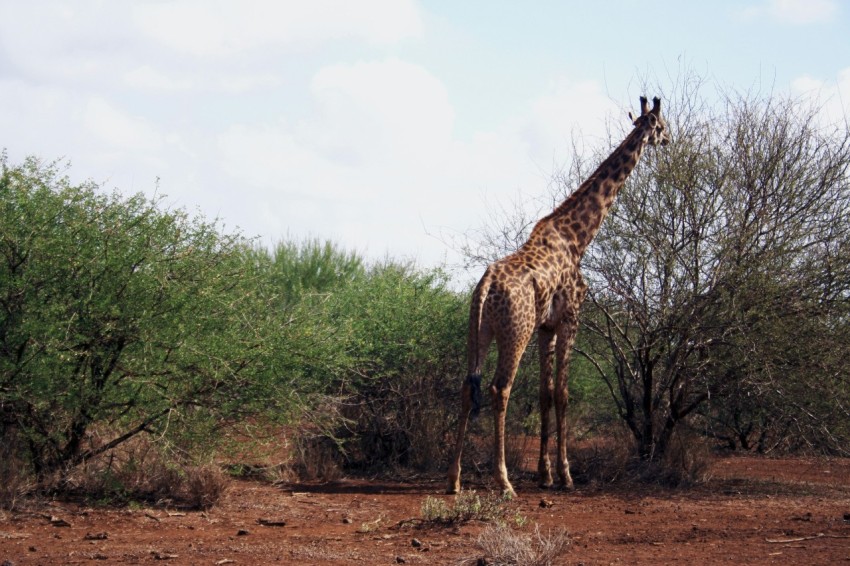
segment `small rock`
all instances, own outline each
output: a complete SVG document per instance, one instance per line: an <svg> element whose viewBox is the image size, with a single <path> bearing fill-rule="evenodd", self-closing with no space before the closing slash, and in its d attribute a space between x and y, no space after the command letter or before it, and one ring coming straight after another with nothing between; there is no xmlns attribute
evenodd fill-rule
<svg viewBox="0 0 850 566"><path fill-rule="evenodd" d="M257 520L260 525L274 527L281 527L286 526L286 521L282 519L273 519L261 518Z"/></svg>
<svg viewBox="0 0 850 566"><path fill-rule="evenodd" d="M396 556L395 561L396 559L396 563L401 564L407 563L406 562L406 560L401 556Z"/></svg>
<svg viewBox="0 0 850 566"><path fill-rule="evenodd" d="M239 529L236 534L238 536L246 536L250 534L250 531L246 529Z"/></svg>
<svg viewBox="0 0 850 566"><path fill-rule="evenodd" d="M844 513L843 517L844 521L846 521L850 522L850 513Z"/></svg>
<svg viewBox="0 0 850 566"><path fill-rule="evenodd" d="M344 517L342 520L342 523L345 524L352 524L353 522L353 520L352 519L348 517Z"/></svg>
<svg viewBox="0 0 850 566"><path fill-rule="evenodd" d="M71 525L69 522L59 517L51 516L50 519L50 523L55 527L70 527Z"/></svg>
<svg viewBox="0 0 850 566"><path fill-rule="evenodd" d="M82 539L92 541L104 540L108 540L108 532L100 532L98 533L87 533Z"/></svg>
<svg viewBox="0 0 850 566"><path fill-rule="evenodd" d="M413 547L418 548L422 546L422 542L419 540L415 538L413 538L411 542L411 544Z"/></svg>
<svg viewBox="0 0 850 566"><path fill-rule="evenodd" d="M539 503L540 508L550 508L554 505L553 501L542 498Z"/></svg>

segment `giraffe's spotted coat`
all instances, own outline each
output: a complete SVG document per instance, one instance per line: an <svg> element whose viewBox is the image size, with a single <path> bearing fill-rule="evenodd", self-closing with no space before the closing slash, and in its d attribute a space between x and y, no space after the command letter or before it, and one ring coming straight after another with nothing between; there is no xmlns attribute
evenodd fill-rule
<svg viewBox="0 0 850 566"><path fill-rule="evenodd" d="M556 466L561 486L572 487L566 452L566 408L568 397L568 364L578 325L578 314L587 289L580 272L580 259L599 229L616 195L637 163L646 145L665 145L669 140L666 124L661 116L659 98L650 111L646 98L641 97L641 115L635 120L632 132L580 187L550 214L536 223L527 242L516 252L491 264L475 288L471 301L468 346L468 375L478 377L490 343L495 340L498 351L497 367L490 388L493 404L495 434L496 480L505 493L514 493L507 475L504 451L504 422L509 395L520 360L535 330L539 335L541 376L540 393L541 415L540 482L544 487L553 484L548 450L549 414L554 403L558 439ZM462 389L462 408L454 457L449 470L449 493L460 491L460 462L466 425L472 403L472 382L467 378Z"/></svg>

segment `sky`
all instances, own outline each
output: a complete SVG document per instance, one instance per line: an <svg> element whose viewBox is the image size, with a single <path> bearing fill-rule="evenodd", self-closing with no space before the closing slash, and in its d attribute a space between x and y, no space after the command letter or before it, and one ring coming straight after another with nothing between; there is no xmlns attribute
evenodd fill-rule
<svg viewBox="0 0 850 566"><path fill-rule="evenodd" d="M850 6L837 0L588 1L326 0L185 0L91 1L0 0L0 144L13 164L30 155L68 163L72 180L94 180L106 190L164 196L164 206L188 209L270 245L281 240L327 239L372 259L414 260L422 267L458 264L457 240L484 225L496 210L517 203L538 206L552 177L580 147L591 151L610 147L606 126L627 123L645 81L670 86L688 68L723 88L769 91L817 100L831 119L845 124L850 111Z"/></svg>

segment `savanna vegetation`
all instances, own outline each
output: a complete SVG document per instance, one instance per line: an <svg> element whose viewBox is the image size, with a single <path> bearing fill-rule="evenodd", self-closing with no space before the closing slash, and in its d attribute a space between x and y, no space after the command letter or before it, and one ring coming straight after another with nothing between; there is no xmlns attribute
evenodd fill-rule
<svg viewBox="0 0 850 566"><path fill-rule="evenodd" d="M576 349L608 393L611 420L627 430L639 461L650 462L681 456L682 443L692 444L698 439L712 439L727 448L762 452L810 451L847 455L850 366L845 363L850 345L850 257L847 253L850 230L850 129L822 122L818 108L804 101L771 95L733 92L705 93L711 86L696 76L687 76L662 96L673 142L662 150L647 152L625 186L584 259L582 268L590 287ZM518 206L463 243L471 263L484 263L514 250L534 221ZM551 202L560 202L607 153L602 149L587 159L577 158L552 182ZM612 144L623 136L612 134Z"/></svg>
<svg viewBox="0 0 850 566"><path fill-rule="evenodd" d="M443 473L456 417L460 380L464 373L468 292L458 292L446 272L392 259L371 263L356 252L319 240L288 241L269 249L210 220L166 207L163 200L109 192L94 183L72 184L59 165L32 158L14 164L0 159L0 476L5 506L27 491L94 489L110 497L186 497L203 507L218 485L218 464L245 457L249 446L265 447L288 472L320 478L355 470ZM763 452L803 450L846 455L850 431L850 251L850 131L819 122L817 109L794 99L733 92L708 97L704 82L689 78L662 95L674 143L644 156L584 260L583 270L590 286L571 377L572 435L583 438L615 437L636 464L668 462L694 444ZM469 236L461 249L472 267L515 250L536 218L520 206ZM510 428L518 443L538 432L536 354L528 354L520 371L509 410ZM596 155L576 158L552 183L551 202L564 198L607 151L601 147ZM487 442L466 452L474 468L489 472ZM477 430L489 434L489 418Z"/></svg>

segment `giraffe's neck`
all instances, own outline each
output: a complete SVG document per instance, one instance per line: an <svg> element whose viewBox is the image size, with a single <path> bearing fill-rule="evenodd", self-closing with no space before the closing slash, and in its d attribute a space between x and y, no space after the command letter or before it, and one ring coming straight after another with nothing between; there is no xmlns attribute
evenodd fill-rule
<svg viewBox="0 0 850 566"><path fill-rule="evenodd" d="M575 243L577 252L580 257L597 233L617 194L636 165L647 143L647 134L642 128L635 128L617 148L611 153L585 182L547 217L554 223L557 229Z"/></svg>

